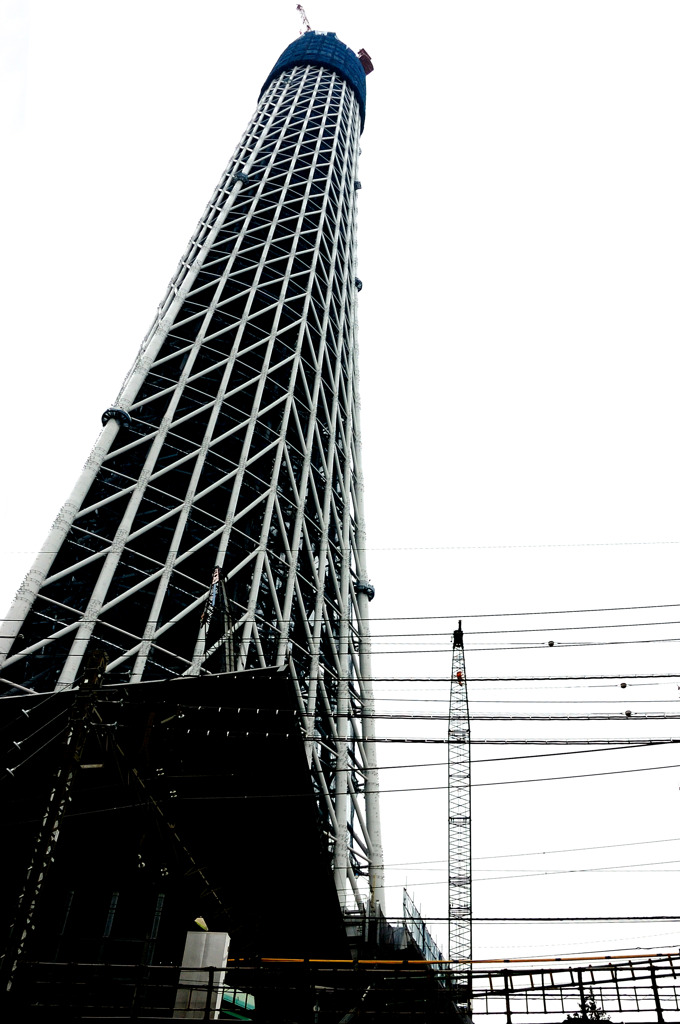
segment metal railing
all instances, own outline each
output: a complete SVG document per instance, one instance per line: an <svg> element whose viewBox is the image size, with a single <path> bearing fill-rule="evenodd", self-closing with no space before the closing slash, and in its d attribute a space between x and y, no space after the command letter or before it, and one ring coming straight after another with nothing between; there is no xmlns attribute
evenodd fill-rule
<svg viewBox="0 0 680 1024"><path fill-rule="evenodd" d="M667 955L663 957L607 962L585 966L559 965L538 968L531 966L487 972L473 971L473 1015L477 1021L485 1017L503 1017L508 1024L520 1016L523 1023L564 1021L567 1016L577 1014L584 1020L587 1012L592 1019L604 1020L612 1015L618 1019L612 1024L623 1024L633 1018L637 1024L661 1024L680 1021L680 957Z"/></svg>
<svg viewBox="0 0 680 1024"><path fill-rule="evenodd" d="M328 961L311 959L230 961L225 969L109 965L23 963L19 969L13 1010L31 1010L31 1020L52 1020L67 1009L79 1021L114 1018L129 1020L217 1019L224 1008L226 1017L257 1021L256 1006L266 1018L276 1008L287 1006L294 1020L313 1012L315 1024L335 1024L349 1012L357 1020L391 1023L405 1019L454 1024L463 1019L450 984L450 965L434 955L431 963L409 960L366 960ZM583 964L523 965L470 972L474 1023L535 1024L561 1024L566 1020L610 1020L612 1024L680 1024L680 955ZM425 943L433 954L439 953L434 944ZM412 925L420 917L411 914Z"/></svg>
<svg viewBox="0 0 680 1024"><path fill-rule="evenodd" d="M423 959L427 961L443 961L443 956L428 929L410 894L404 888L403 897L404 926L407 932L417 947L423 955Z"/></svg>

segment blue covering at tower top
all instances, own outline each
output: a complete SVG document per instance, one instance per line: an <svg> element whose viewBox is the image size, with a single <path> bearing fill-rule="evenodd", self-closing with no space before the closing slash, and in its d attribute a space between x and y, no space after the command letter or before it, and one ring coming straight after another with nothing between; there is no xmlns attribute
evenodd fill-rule
<svg viewBox="0 0 680 1024"><path fill-rule="evenodd" d="M274 78L284 71L301 64L311 64L324 67L339 73L354 91L358 101L360 110L362 131L365 119L366 91L366 75L363 67L355 53L337 38L336 34L332 32L328 33L309 31L299 37L284 50L268 76L261 90L260 98Z"/></svg>

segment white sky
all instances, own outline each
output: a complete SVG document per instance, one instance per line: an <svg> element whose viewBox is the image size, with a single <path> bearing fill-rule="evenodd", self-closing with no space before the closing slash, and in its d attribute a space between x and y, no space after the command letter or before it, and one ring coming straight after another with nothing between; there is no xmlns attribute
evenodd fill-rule
<svg viewBox="0 0 680 1024"><path fill-rule="evenodd" d="M677 644L670 642L564 649L567 641L680 637L680 627L554 633L555 648L491 653L480 629L680 620L680 608L534 619L480 619L490 613L671 604L679 600L677 418L680 251L680 145L678 131L680 5L674 0L514 0L412 4L308 0L310 22L373 56L361 166L359 259L362 392L370 573L377 590L374 616L450 616L437 622L375 622L374 634L440 630L442 637L376 639L375 650L435 652L375 656L376 676L448 676L452 619L463 616L469 677L677 671ZM6 608L97 437L101 413L114 399L194 227L254 108L263 78L300 27L294 2L7 0L0 4L2 36L5 155L1 165L3 361L0 604ZM474 857L680 837L677 813L680 768L599 778L474 789ZM649 871L587 873L476 883L476 915L680 914L678 842L476 863L480 880L502 868L578 868L672 860ZM680 930L663 923L475 928L477 957L641 946L678 947ZM443 861L446 856L446 793L384 795L386 862ZM618 700L617 711L676 711L677 684L590 687L550 683L470 684L478 700ZM680 763L674 747L514 762L474 770L475 783ZM622 723L476 724L475 736L676 736L675 721ZM445 866L424 872L422 864L390 870L391 913L398 913L404 879L427 917L446 914ZM379 683L380 696L409 700L381 708L446 713L447 685ZM384 771L384 788L446 785L445 768ZM447 748L380 745L383 763L442 762ZM445 736L446 723L396 722L395 736ZM474 757L542 752L540 747L473 747ZM500 709L540 713L546 706L507 704ZM445 926L432 926L445 948Z"/></svg>

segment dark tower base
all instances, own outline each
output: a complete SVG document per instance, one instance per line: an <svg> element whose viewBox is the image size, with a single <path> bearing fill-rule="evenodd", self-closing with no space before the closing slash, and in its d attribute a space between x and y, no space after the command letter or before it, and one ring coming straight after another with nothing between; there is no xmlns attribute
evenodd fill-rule
<svg viewBox="0 0 680 1024"><path fill-rule="evenodd" d="M107 686L95 692L82 751L47 873L32 893L37 902L31 933L13 976L9 1004L26 1019L120 1019L161 1020L174 1016L179 987L226 985L227 1019L331 1023L352 1011L365 1019L400 1020L406 1004L418 1019L433 1020L452 1012L450 994L429 967L411 963L422 955L408 945L395 954L393 930L382 921L352 918L359 936L350 942L333 880L330 850L307 761L292 679L287 671L262 670L126 686ZM78 690L42 697L21 697L0 702L6 766L13 770L12 799L6 806L5 826L12 839L2 895L2 931L8 931L20 899L26 867L43 840L42 821L58 774L72 755L68 739L78 704ZM179 975L188 931L197 930L200 917L211 930L230 935L228 974ZM370 958L393 959L393 966L359 963Z"/></svg>

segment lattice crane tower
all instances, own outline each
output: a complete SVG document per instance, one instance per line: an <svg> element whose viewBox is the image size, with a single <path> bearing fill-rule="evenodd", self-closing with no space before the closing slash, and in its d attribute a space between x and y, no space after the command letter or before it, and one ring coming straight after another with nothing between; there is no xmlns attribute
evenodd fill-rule
<svg viewBox="0 0 680 1024"><path fill-rule="evenodd" d="M471 860L470 723L462 624L459 620L458 628L454 630L448 737L448 797L449 849L448 867L449 883L449 957L458 991L457 1003L470 1006L470 966L464 962L471 960L472 950Z"/></svg>
<svg viewBox="0 0 680 1024"><path fill-rule="evenodd" d="M289 664L306 728L308 758L328 836L340 901L380 897L382 861L371 715L372 702L367 615L372 592L364 562L365 543L357 371L356 191L359 142L365 115L365 76L373 68L364 50L357 56L332 33L306 32L285 50L266 79L255 112L196 229L137 358L115 402L102 416L103 427L84 469L10 610L0 643L0 672L7 694L77 687L92 649L108 653L107 679L131 682Z"/></svg>

